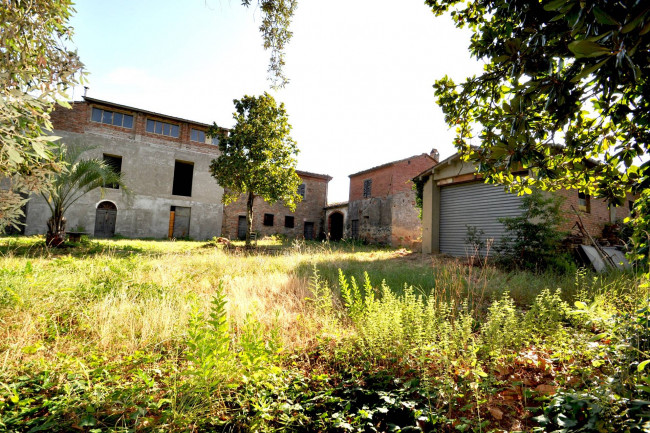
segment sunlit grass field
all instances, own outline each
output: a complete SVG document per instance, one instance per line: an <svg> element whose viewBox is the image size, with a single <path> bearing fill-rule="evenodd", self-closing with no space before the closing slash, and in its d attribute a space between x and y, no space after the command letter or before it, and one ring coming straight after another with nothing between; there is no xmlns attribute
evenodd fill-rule
<svg viewBox="0 0 650 433"><path fill-rule="evenodd" d="M636 310L648 294L643 281L631 274L593 275L584 270L571 275L507 273L488 266L470 266L470 261L428 256L409 251L349 244L264 240L251 252L236 244L228 248L212 242L135 240L88 240L59 249L47 249L40 237L0 237L0 430L45 431L367 431L387 431L395 419L421 430L491 430L530 429L536 424L527 413L524 390L514 391L516 405L493 400L508 376L494 373L518 364L523 353L531 353L554 368L552 377L534 364L542 378L529 386L548 385L554 390L602 365L592 364L575 350L587 350L594 335L611 329L605 323L611 315ZM374 415L351 397L338 406L298 403L292 393L314 397L344 391L351 386L393 390L395 380L418 380L417 397L405 392L418 408L407 415L386 406ZM368 378L382 372L392 378L389 385L368 385ZM570 310L584 303L586 312L571 316ZM521 388L521 376L503 389ZM602 364L612 360L601 353Z"/></svg>

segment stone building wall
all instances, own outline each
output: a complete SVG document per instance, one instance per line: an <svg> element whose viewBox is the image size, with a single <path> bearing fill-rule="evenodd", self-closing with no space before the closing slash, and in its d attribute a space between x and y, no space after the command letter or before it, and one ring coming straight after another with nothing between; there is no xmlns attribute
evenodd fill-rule
<svg viewBox="0 0 650 433"><path fill-rule="evenodd" d="M404 246L418 249L421 241L421 221L419 217L419 210L415 205L415 194L412 188L412 178L435 165L436 161L431 155L421 154L350 175L350 189L346 230L347 237L358 238L369 243L387 244L395 247ZM367 179L371 181L371 192L370 197L363 197L364 189L364 183Z"/></svg>
<svg viewBox="0 0 650 433"><path fill-rule="evenodd" d="M305 238L305 229L307 224L313 224L313 239L324 237L324 208L327 204L328 181L332 179L330 176L298 171L297 172L305 185L305 198L296 205L296 210L292 212L280 203L270 204L257 197L253 207L253 229L261 237L279 234L292 238ZM240 218L246 218L246 196L242 195L238 200L224 207L224 214L222 230L223 236L232 239L238 238L238 229ZM273 215L272 225L264 225L264 214ZM293 227L289 227L290 222L293 217ZM271 221L267 217L267 224Z"/></svg>
<svg viewBox="0 0 650 433"><path fill-rule="evenodd" d="M134 192L130 200L123 195L121 190L106 188L104 197L98 189L88 194L72 205L66 214L68 230L80 229L94 235L98 204L110 201L117 209L114 233L129 237L167 238L170 233L171 211L177 207L189 210L189 227L186 235L195 239L206 239L221 234L222 216L222 189L211 175L209 169L210 162L219 155L218 147L212 144L190 141L190 128L206 131L208 125L154 113L90 98L83 101L72 103L73 109L59 108L53 112L54 135L62 137L62 142L69 146L89 148L81 157L86 158L94 157L101 159L106 155L121 157L121 168L126 184ZM39 196L33 196L29 202L27 212L26 234L44 233L47 229L46 223L50 213L46 202ZM174 195L172 189L176 160L192 165L191 196ZM133 115L133 128L127 128L91 121L92 107ZM147 119L161 120L179 126L180 136L176 138L146 132L145 127Z"/></svg>

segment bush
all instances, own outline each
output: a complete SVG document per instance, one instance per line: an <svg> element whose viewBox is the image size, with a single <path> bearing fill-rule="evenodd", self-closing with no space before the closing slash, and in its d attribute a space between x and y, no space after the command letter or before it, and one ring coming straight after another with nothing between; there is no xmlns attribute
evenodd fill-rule
<svg viewBox="0 0 650 433"><path fill-rule="evenodd" d="M536 190L533 193L524 197L520 206L522 213L519 217L500 218L499 221L505 225L506 234L497 247L498 258L497 262L503 267L510 269L514 268L536 272L542 272L549 269L562 274L566 273L575 272L576 268L568 254L561 252L561 242L566 234L558 229L563 220L560 211L561 200L554 196L546 198L540 191Z"/></svg>

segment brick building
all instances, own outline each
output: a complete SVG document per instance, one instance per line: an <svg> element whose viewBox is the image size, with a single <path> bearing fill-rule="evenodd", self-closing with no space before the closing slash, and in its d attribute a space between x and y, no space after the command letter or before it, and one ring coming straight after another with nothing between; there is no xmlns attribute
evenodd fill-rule
<svg viewBox="0 0 650 433"><path fill-rule="evenodd" d="M108 237L118 234L128 237L187 237L202 239L220 235L222 222L222 189L211 175L209 169L210 161L220 155L216 143L206 138L205 132L210 125L100 100L87 97L82 101L72 102L72 109L58 108L52 115L55 136L59 136L65 145L88 148L81 157L102 158L116 170L123 173L126 185L133 191L132 201L126 200L118 189L106 188L103 198L99 190L91 192L72 205L66 213L68 231L78 229L95 236ZM45 233L47 229L46 222L50 215L49 207L40 196L35 196L28 202L25 234Z"/></svg>
<svg viewBox="0 0 650 433"><path fill-rule="evenodd" d="M423 224L422 251L426 253L440 252L456 256L463 256L473 254L465 240L468 233L468 227L475 227L483 231L483 239L492 239L496 244L506 234L503 225L499 222L499 218L519 216L521 212L520 206L522 197L505 192L504 186L485 184L476 171L476 165L461 160L459 154L455 154L417 176L424 181L422 218ZM572 231L578 218L571 205L576 209L586 229L593 238L600 238L605 224L622 219L629 215L631 206L628 201L624 207L609 207L606 201L592 198L575 190L561 190L550 193L563 198L561 209L566 222L559 229L568 232ZM526 170L520 174L525 175Z"/></svg>
<svg viewBox="0 0 650 433"><path fill-rule="evenodd" d="M387 244L394 246L416 246L421 240L421 222L418 209L415 204L415 194L412 188L412 178L435 165L439 154L435 149L429 154L422 154L391 162L350 175L350 189L347 213L346 230L347 237L359 239L372 243Z"/></svg>
<svg viewBox="0 0 650 433"><path fill-rule="evenodd" d="M309 240L324 237L324 209L327 204L328 184L332 177L325 175L296 170L302 181L298 191L303 197L302 201L296 205L296 210L292 212L280 203L269 204L257 196L253 206L253 230L261 237L279 234L292 238L303 238ZM224 207L223 217L222 236L233 239L245 239L246 227L246 198L243 194L238 200Z"/></svg>

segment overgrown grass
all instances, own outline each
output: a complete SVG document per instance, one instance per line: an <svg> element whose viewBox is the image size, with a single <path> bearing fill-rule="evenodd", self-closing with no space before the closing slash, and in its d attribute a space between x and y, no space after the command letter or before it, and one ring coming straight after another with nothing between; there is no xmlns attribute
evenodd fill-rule
<svg viewBox="0 0 650 433"><path fill-rule="evenodd" d="M530 429L540 425L555 426L557 411L542 409L560 389L591 393L575 400L611 410L618 420L629 407L621 403L626 393L618 389L619 403L607 402L607 378L615 377L628 387L642 386L643 373L625 376L615 363L639 363L647 353L643 339L624 342L622 329L642 329L635 312L646 305L647 283L630 274L593 275L583 270L575 275L513 273L405 251L344 244L261 241L257 252L247 252L238 245L228 248L209 243L182 241L90 240L62 249L47 249L40 237L0 237L0 430L173 431L387 431L398 426L430 431L451 430ZM614 339L634 349L612 350ZM575 414L598 422L596 414Z"/></svg>

